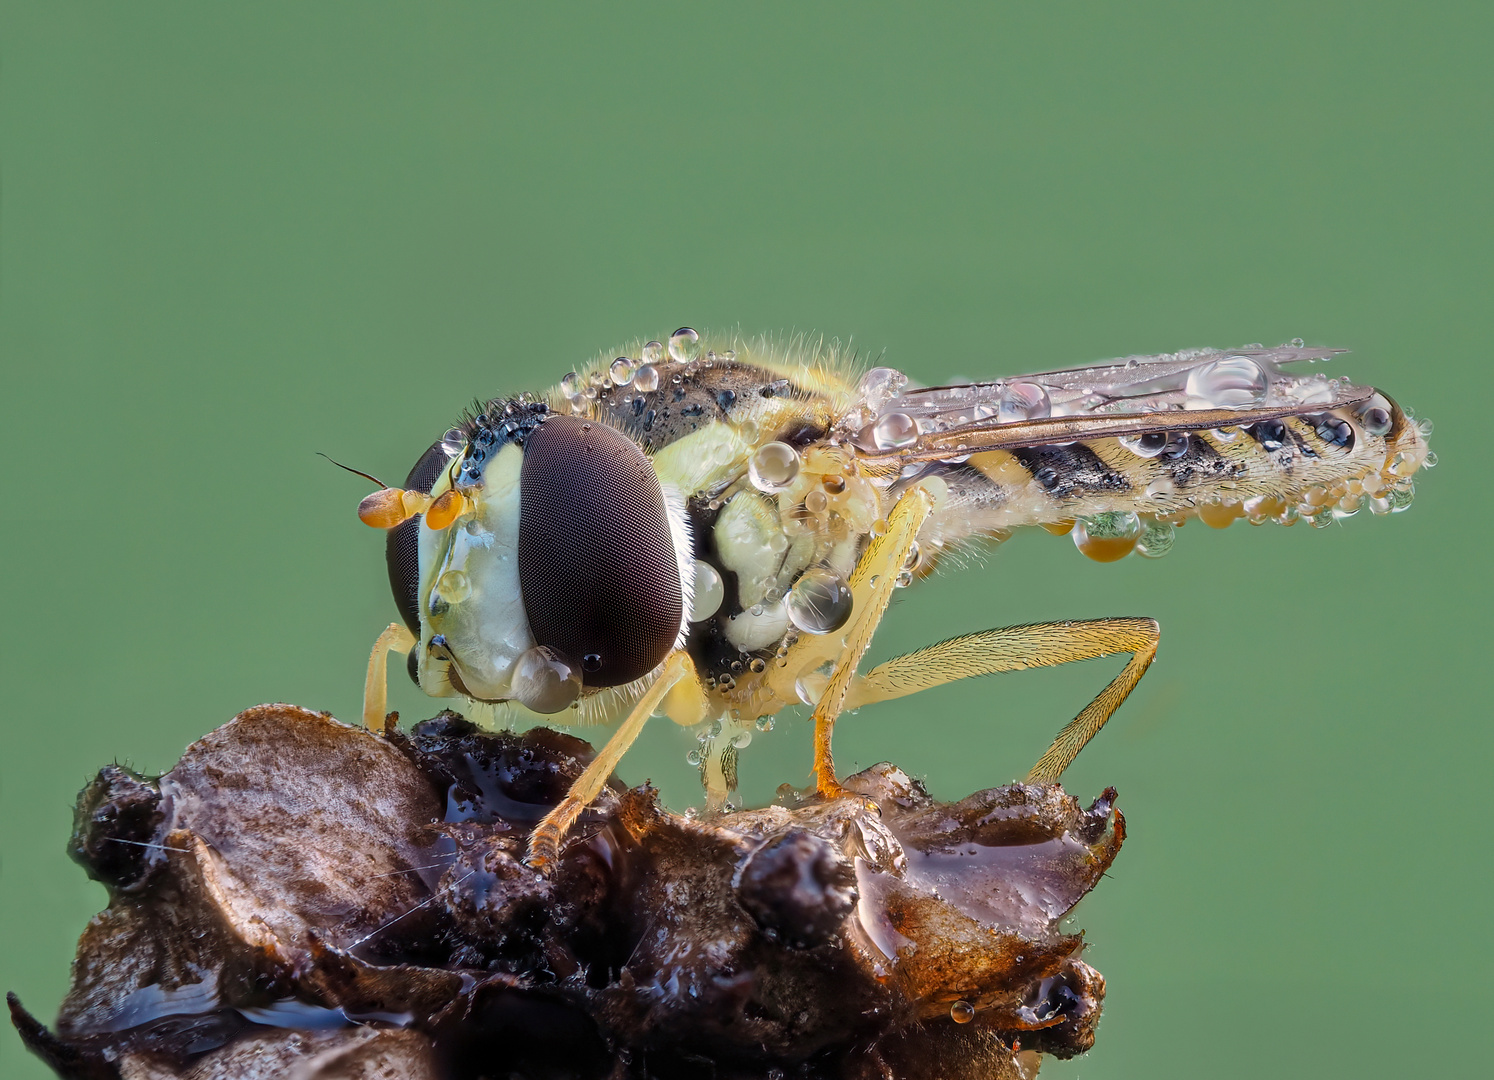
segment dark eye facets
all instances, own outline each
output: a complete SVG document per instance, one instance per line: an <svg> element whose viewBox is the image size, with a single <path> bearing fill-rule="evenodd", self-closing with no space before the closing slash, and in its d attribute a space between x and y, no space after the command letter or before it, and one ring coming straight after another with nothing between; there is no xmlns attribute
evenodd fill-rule
<svg viewBox="0 0 1494 1080"><path fill-rule="evenodd" d="M586 688L624 685L650 672L674 646L684 620L683 589L662 486L643 450L623 434L603 424L572 417L560 417L529 434L521 468L517 563L522 601L535 641L561 656L578 657Z"/></svg>
<svg viewBox="0 0 1494 1080"><path fill-rule="evenodd" d="M386 562L391 590L403 620L412 633L419 635L418 568L418 532L421 515L415 515L389 531L386 540ZM407 490L429 492L436 479L450 462L441 442L437 442L425 451L411 470L404 485Z"/></svg>

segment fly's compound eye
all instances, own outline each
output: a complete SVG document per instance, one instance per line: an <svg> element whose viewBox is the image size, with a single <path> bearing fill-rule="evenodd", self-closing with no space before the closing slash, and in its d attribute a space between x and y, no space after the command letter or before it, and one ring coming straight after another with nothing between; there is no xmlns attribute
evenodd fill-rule
<svg viewBox="0 0 1494 1080"><path fill-rule="evenodd" d="M421 632L419 618L419 566L418 541L421 515L416 514L406 519L386 532L386 561L391 589L402 619L411 632L418 638ZM451 459L450 451L438 441L424 452L411 470L404 485L405 489L428 494Z"/></svg>
<svg viewBox="0 0 1494 1080"><path fill-rule="evenodd" d="M534 638L550 663L566 667L533 672L548 690L550 681L566 684L576 676L589 688L621 686L645 675L663 660L678 639L683 619L683 589L662 488L650 461L638 446L615 429L582 418L552 415L527 436L521 470L517 563L522 602ZM564 684L553 687L556 701L568 691Z"/></svg>

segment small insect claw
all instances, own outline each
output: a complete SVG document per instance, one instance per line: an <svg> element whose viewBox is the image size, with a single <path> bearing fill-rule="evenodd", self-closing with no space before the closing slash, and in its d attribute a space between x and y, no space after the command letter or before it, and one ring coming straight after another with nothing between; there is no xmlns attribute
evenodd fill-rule
<svg viewBox="0 0 1494 1080"><path fill-rule="evenodd" d="M559 838L553 831L541 828L532 833L524 861L527 866L547 877L554 873L559 855Z"/></svg>

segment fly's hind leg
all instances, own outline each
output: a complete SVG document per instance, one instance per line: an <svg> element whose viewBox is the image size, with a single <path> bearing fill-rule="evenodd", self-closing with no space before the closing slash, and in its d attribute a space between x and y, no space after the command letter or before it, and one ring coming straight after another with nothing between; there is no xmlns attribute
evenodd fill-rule
<svg viewBox="0 0 1494 1080"><path fill-rule="evenodd" d="M1053 783L1125 700L1155 658L1160 632L1157 621L1146 618L1113 618L1094 620L1034 624L991 630L956 638L887 661L854 681L847 695L846 708L897 698L962 678L1059 664L1130 652L1131 659L1116 678L1062 730L1028 775L1029 783Z"/></svg>
<svg viewBox="0 0 1494 1080"><path fill-rule="evenodd" d="M530 836L526 859L530 866L543 871L551 870L558 858L562 840L585 808L596 798L621 759L640 733L645 723L660 705L668 691L683 679L694 677L694 667L687 653L676 651L667 658L658 675L611 738L574 783L565 796L539 823Z"/></svg>
<svg viewBox="0 0 1494 1080"><path fill-rule="evenodd" d="M370 655L366 676L363 707L363 719L366 728L375 733L383 733L386 721L387 695L387 665L389 652L407 654L416 643L416 639L405 625L392 622L377 638Z"/></svg>

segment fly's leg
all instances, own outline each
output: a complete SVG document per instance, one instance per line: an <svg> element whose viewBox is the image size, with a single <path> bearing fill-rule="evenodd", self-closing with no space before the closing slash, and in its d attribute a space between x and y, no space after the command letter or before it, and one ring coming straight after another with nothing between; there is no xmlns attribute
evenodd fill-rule
<svg viewBox="0 0 1494 1080"><path fill-rule="evenodd" d="M955 638L887 661L854 681L847 695L846 708L897 698L962 678L1059 664L1123 653L1133 656L1118 676L1062 730L1028 775L1029 783L1053 783L1129 695L1155 657L1161 631L1155 620L1146 618L1111 618L1095 620L1034 624L992 630Z"/></svg>
<svg viewBox="0 0 1494 1080"><path fill-rule="evenodd" d="M694 677L694 667L687 653L676 651L666 659L659 674L615 733L571 787L565 796L536 827L530 837L526 859L530 866L545 872L552 869L559 855L561 841L584 809L596 798L621 759L639 734L646 721L660 705L667 692L681 679Z"/></svg>
<svg viewBox="0 0 1494 1080"><path fill-rule="evenodd" d="M363 705L363 718L366 729L381 735L385 729L387 700L387 662L389 652L407 654L416 643L415 637L402 623L391 623L377 638L370 655L366 676Z"/></svg>
<svg viewBox="0 0 1494 1080"><path fill-rule="evenodd" d="M831 744L834 722L843 709L859 663L889 603L898 574L907 561L917 534L934 507L934 499L928 491L916 486L904 493L887 516L888 531L873 540L861 557L849 581L854 600L853 614L844 633L844 644L834 662L829 681L813 712L816 786L821 795L830 799L845 794L835 775Z"/></svg>

